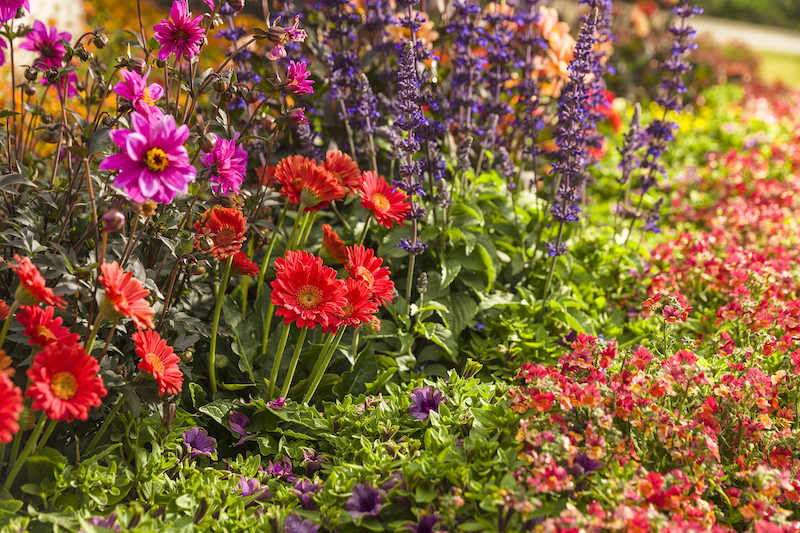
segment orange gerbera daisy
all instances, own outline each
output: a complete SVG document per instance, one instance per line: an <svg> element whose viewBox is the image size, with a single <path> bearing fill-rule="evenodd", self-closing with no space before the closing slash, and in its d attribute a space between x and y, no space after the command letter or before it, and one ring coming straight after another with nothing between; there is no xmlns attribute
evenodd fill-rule
<svg viewBox="0 0 800 533"><path fill-rule="evenodd" d="M62 325L63 321L62 317L53 318L54 312L54 308L49 306L44 309L37 306L22 306L16 316L16 320L25 328L24 334L30 338L29 345L37 345L43 348L53 344L77 343L81 340L78 334L70 332L68 328Z"/></svg>
<svg viewBox="0 0 800 533"><path fill-rule="evenodd" d="M359 183L360 170L357 163L348 155L338 150L329 150L326 155L326 158L323 165L325 169L329 171L343 188L347 194L353 194L358 187Z"/></svg>
<svg viewBox="0 0 800 533"><path fill-rule="evenodd" d="M7 318L10 311L10 308L6 302L2 300L0 300L0 321L4 321Z"/></svg>
<svg viewBox="0 0 800 533"><path fill-rule="evenodd" d="M395 222L404 227L404 221L410 211L410 205L407 201L407 195L404 191L389 185L383 176L379 178L374 171L365 171L360 178L359 191L362 201L362 206L372 211L380 225L390 228Z"/></svg>
<svg viewBox="0 0 800 533"><path fill-rule="evenodd" d="M18 423L19 415L23 410L23 406L21 389L15 386L11 379L5 374L0 371L0 443L6 444L11 442L14 434L19 431L19 427Z"/></svg>
<svg viewBox="0 0 800 533"><path fill-rule="evenodd" d="M341 264L347 261L347 256L345 246L342 240L329 224L322 225L323 235L322 247L320 251L321 256L325 262L335 264Z"/></svg>
<svg viewBox="0 0 800 533"><path fill-rule="evenodd" d="M95 358L88 355L79 344L51 345L34 357L32 366L26 373L31 383L25 395L33 400L32 406L34 410L43 409L48 419L72 422L74 419L87 420L89 408L101 406L101 400L107 393L102 380L98 375L99 366Z"/></svg>
<svg viewBox="0 0 800 533"><path fill-rule="evenodd" d="M0 349L0 373L5 374L10 377L14 377L15 373L15 369L11 367L12 363L11 359L4 350Z"/></svg>
<svg viewBox="0 0 800 533"><path fill-rule="evenodd" d="M384 305L394 299L394 283L390 278L390 269L386 266L382 267L383 259L375 257L374 250L365 248L362 244L351 247L347 247L348 263L345 267L352 279L362 281L371 292L373 300L379 305Z"/></svg>
<svg viewBox="0 0 800 533"><path fill-rule="evenodd" d="M339 312L333 314L333 318L327 327L323 327L323 332L327 333L338 330L338 328L350 326L357 327L362 323L369 323L378 309L376 303L371 299L372 294L368 287L360 280L350 278L345 281L345 293L346 303Z"/></svg>
<svg viewBox="0 0 800 533"><path fill-rule="evenodd" d="M166 392L173 396L181 392L183 380L183 375L178 365L179 358L174 351L156 331L151 330L137 332L132 335L135 345L135 352L143 360L138 364L138 368L153 375L162 395Z"/></svg>
<svg viewBox="0 0 800 533"><path fill-rule="evenodd" d="M285 258L276 259L277 278L271 283L272 290L271 301L277 307L276 316L282 316L285 324L295 322L297 326L313 328L318 325L327 326L333 319L333 314L339 312L346 303L344 281L336 279L337 271L322 264L322 259L311 254L288 251Z"/></svg>
<svg viewBox="0 0 800 533"><path fill-rule="evenodd" d="M55 295L51 289L47 287L44 278L28 257L23 258L15 254L16 267L14 263L10 263L11 268L18 276L20 280L20 284L15 293L15 299L21 305L33 305L39 303L43 303L57 307L61 309L65 308L66 304L64 299Z"/></svg>
<svg viewBox="0 0 800 533"><path fill-rule="evenodd" d="M345 193L344 189L330 172L307 158L298 155L285 158L279 162L275 169L274 176L276 181L281 184L281 193L287 196L292 203L302 203L306 211L315 211L327 207L331 201L335 201L344 198Z"/></svg>
<svg viewBox="0 0 800 533"><path fill-rule="evenodd" d="M201 219L196 222L194 226L196 233L194 244L194 248L202 250L220 260L224 260L238 252L246 239L245 234L247 228L246 224L247 220L239 209L215 206L205 212ZM204 251L202 247L204 242L210 243L210 248Z"/></svg>
<svg viewBox="0 0 800 533"><path fill-rule="evenodd" d="M256 277L260 271L258 264L250 260L244 252L238 251L234 256L234 258L231 267L232 272L243 276Z"/></svg>
<svg viewBox="0 0 800 533"><path fill-rule="evenodd" d="M154 325L153 319L154 311L145 299L149 296L150 291L144 288L141 282L133 277L132 273L124 271L117 262L103 263L100 267L102 275L98 277L105 291L98 309L107 320L116 320L123 317L132 319L137 328L143 329L147 328L152 329Z"/></svg>

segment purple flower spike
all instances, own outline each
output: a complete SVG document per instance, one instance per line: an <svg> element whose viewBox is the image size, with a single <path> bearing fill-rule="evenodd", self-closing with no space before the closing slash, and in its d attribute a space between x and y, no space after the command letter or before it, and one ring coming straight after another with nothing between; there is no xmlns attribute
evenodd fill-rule
<svg viewBox="0 0 800 533"><path fill-rule="evenodd" d="M420 517L418 524L409 524L404 527L409 530L413 531L416 533L433 533L433 529L436 524L442 519L436 514L429 515L425 515Z"/></svg>
<svg viewBox="0 0 800 533"><path fill-rule="evenodd" d="M170 55L174 54L178 57L182 56L187 59L191 59L200 52L200 46L205 36L205 32L200 25L202 15L192 18L192 14L188 10L188 3L183 0L173 2L170 12L171 19L162 19L160 24L154 26L154 37L161 47L157 58L164 62Z"/></svg>
<svg viewBox="0 0 800 533"><path fill-rule="evenodd" d="M286 533L316 533L319 529L319 525L310 520L303 520L299 515L292 513L287 518L282 529Z"/></svg>
<svg viewBox="0 0 800 533"><path fill-rule="evenodd" d="M414 390L411 394L413 402L408 409L409 414L415 418L422 420L428 419L430 411L439 412L439 404L445 401L442 394L438 389L429 386Z"/></svg>
<svg viewBox="0 0 800 533"><path fill-rule="evenodd" d="M211 170L210 180L214 183L212 187L215 193L223 195L232 192L237 195L243 181L247 163L247 152L236 144L236 140L218 139L214 149L207 154L200 157L201 162Z"/></svg>
<svg viewBox="0 0 800 533"><path fill-rule="evenodd" d="M270 461L264 471L268 474L290 482L294 482L298 476L293 474L291 461L285 456L281 460L274 463Z"/></svg>
<svg viewBox="0 0 800 533"><path fill-rule="evenodd" d="M378 489L367 483L355 484L351 496L344 505L344 509L350 513L355 521L365 515L376 516L382 507L385 492Z"/></svg>
<svg viewBox="0 0 800 533"><path fill-rule="evenodd" d="M203 455L212 456L216 450L216 440L208 435L204 429L197 427L188 430L183 433L183 440L186 452L192 457Z"/></svg>
<svg viewBox="0 0 800 533"><path fill-rule="evenodd" d="M317 510L317 505L313 497L322 489L322 483L318 479L313 481L303 478L295 481L294 486L294 493L298 498L304 510Z"/></svg>
<svg viewBox="0 0 800 533"><path fill-rule="evenodd" d="M132 113L130 118L134 130L117 130L110 132L111 138L124 152L106 157L98 167L103 170L120 170L112 185L122 189L135 202L143 202L147 199L162 203L170 203L177 194L187 194L188 184L196 178L196 170L190 163L188 153L183 144L189 137L189 128L185 125L177 126L174 116L164 115L151 123L148 118L138 113Z"/></svg>
<svg viewBox="0 0 800 533"><path fill-rule="evenodd" d="M147 117L150 122L156 121L163 114L160 109L155 106L155 103L162 98L164 92L162 86L157 83L147 84L147 79L150 73L150 68L142 77L136 72L123 69L119 72L123 80L114 85L113 90L116 94L130 101L136 111Z"/></svg>

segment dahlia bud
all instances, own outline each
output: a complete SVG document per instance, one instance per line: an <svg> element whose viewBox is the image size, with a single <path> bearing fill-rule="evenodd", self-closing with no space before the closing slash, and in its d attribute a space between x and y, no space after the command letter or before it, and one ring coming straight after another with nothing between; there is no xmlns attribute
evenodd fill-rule
<svg viewBox="0 0 800 533"><path fill-rule="evenodd" d="M75 55L82 61L88 61L92 56L82 43L76 46L74 50L75 50Z"/></svg>
<svg viewBox="0 0 800 533"><path fill-rule="evenodd" d="M166 62L162 60L158 59L156 59L155 64L158 68L162 69L166 66Z"/></svg>
<svg viewBox="0 0 800 533"><path fill-rule="evenodd" d="M271 43L278 44L285 43L287 39L287 32L283 27L279 26L273 26L268 29L267 34L267 38Z"/></svg>
<svg viewBox="0 0 800 533"><path fill-rule="evenodd" d="M259 101L260 91L256 90L245 91L244 98L245 102L249 104L253 104Z"/></svg>
<svg viewBox="0 0 800 533"><path fill-rule="evenodd" d="M293 108L289 111L287 115L289 119L292 123L296 125L305 124L309 124L307 117L305 116L304 107L300 108Z"/></svg>
<svg viewBox="0 0 800 533"><path fill-rule="evenodd" d="M101 49L109 44L109 38L105 34L101 33L96 35L93 40L93 43L96 48Z"/></svg>
<svg viewBox="0 0 800 533"><path fill-rule="evenodd" d="M23 87L25 94L29 96L32 96L36 94L36 88L33 84L29 83L25 83Z"/></svg>
<svg viewBox="0 0 800 533"><path fill-rule="evenodd" d="M228 103L232 101L234 97L233 93L229 91L228 91L221 94L221 98L223 102Z"/></svg>
<svg viewBox="0 0 800 533"><path fill-rule="evenodd" d="M54 68L51 68L46 70L44 75L47 81L52 84L52 83L56 83L57 80L59 75L58 70Z"/></svg>
<svg viewBox="0 0 800 533"><path fill-rule="evenodd" d="M204 152L209 153L215 149L218 140L217 136L212 133L207 133L201 137L199 143L200 149Z"/></svg>
<svg viewBox="0 0 800 533"><path fill-rule="evenodd" d="M135 72L141 76L145 74L147 68L147 64L145 60L141 58L133 58L127 61L127 66L131 71Z"/></svg>
<svg viewBox="0 0 800 533"><path fill-rule="evenodd" d="M275 120L272 116L266 115L261 121L261 126L266 132L270 132L274 130L275 124Z"/></svg>
<svg viewBox="0 0 800 533"><path fill-rule="evenodd" d="M210 250L214 247L214 243L213 239L209 237L204 237L206 238L200 239L199 244L200 249L204 252L208 252Z"/></svg>
<svg viewBox="0 0 800 533"><path fill-rule="evenodd" d="M227 91L228 87L228 82L222 79L219 79L213 83L213 88L215 92L220 93Z"/></svg>
<svg viewBox="0 0 800 533"><path fill-rule="evenodd" d="M206 270L205 266L198 264L194 264L190 266L189 271L191 275L198 276L203 275L206 271Z"/></svg>
<svg viewBox="0 0 800 533"><path fill-rule="evenodd" d="M37 80L39 73L37 69L30 67L26 69L24 74L26 79L27 80L32 82Z"/></svg>
<svg viewBox="0 0 800 533"><path fill-rule="evenodd" d="M234 10L238 12L242 11L244 9L245 5L245 0L228 0L228 5Z"/></svg>
<svg viewBox="0 0 800 533"><path fill-rule="evenodd" d="M119 231L124 226L126 219L125 215L117 209L110 209L102 218L103 225L102 228L104 232L112 232Z"/></svg>
<svg viewBox="0 0 800 533"><path fill-rule="evenodd" d="M47 143L54 144L58 142L58 137L54 129L49 128L44 130L42 134L42 140Z"/></svg>

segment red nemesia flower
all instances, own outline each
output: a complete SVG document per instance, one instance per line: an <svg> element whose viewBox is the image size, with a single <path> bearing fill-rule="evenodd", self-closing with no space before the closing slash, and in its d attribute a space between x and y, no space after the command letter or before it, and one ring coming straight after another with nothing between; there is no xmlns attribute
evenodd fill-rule
<svg viewBox="0 0 800 533"><path fill-rule="evenodd" d="M179 357L175 355L173 349L160 336L155 330L147 330L137 332L132 335L135 345L135 352L143 360L138 364L138 368L153 375L158 385L161 395L167 392L171 395L177 395L182 390L183 375L178 366Z"/></svg>
<svg viewBox="0 0 800 533"><path fill-rule="evenodd" d="M33 410L42 409L50 420L70 421L76 419L87 420L89 408L101 405L101 400L107 393L101 378L97 376L100 367L95 359L87 354L79 344L66 345L51 345L34 357L32 366L26 373L31 383L25 395L33 400L32 406Z"/></svg>
<svg viewBox="0 0 800 533"><path fill-rule="evenodd" d="M328 150L326 154L326 158L324 162L324 168L330 172L344 189L347 194L352 194L358 189L359 183L359 178L361 173L357 163L348 155L338 150Z"/></svg>
<svg viewBox="0 0 800 533"><path fill-rule="evenodd" d="M242 244L245 240L246 224L247 220L239 209L215 206L205 212L202 218L195 223L194 227L196 234L194 241L194 248L203 250L204 243L211 238L211 247L205 252L220 260L224 260L241 249Z"/></svg>
<svg viewBox="0 0 800 533"><path fill-rule="evenodd" d="M323 236L322 247L320 253L325 262L339 264L341 264L347 261L347 255L344 243L342 240L329 224L323 224Z"/></svg>
<svg viewBox="0 0 800 533"><path fill-rule="evenodd" d="M388 266L381 267L383 259L375 257L374 250L366 248L362 245L347 247L348 263L345 267L352 278L363 282L371 292L373 300L379 305L384 305L393 300L395 284L390 278L390 272Z"/></svg>
<svg viewBox="0 0 800 533"><path fill-rule="evenodd" d="M33 305L39 303L44 303L62 309L66 306L65 300L53 293L52 289L48 288L44 278L39 271L33 264L29 257L22 258L18 255L15 255L16 266L10 262L11 269L19 276L20 284L15 293L15 299L22 305Z"/></svg>
<svg viewBox="0 0 800 533"><path fill-rule="evenodd" d="M296 256L297 252L288 251L286 261L281 258L276 259L277 278L271 283L272 291L271 302L277 306L276 315L282 316L285 324L295 322L297 326L313 328L318 325L327 326L333 319L333 314L339 312L346 304L344 281L336 279L337 271L323 265L321 258L308 254L304 256Z"/></svg>
<svg viewBox="0 0 800 533"><path fill-rule="evenodd" d="M305 157L296 155L282 159L275 168L274 175L276 181L282 185L281 192L289 198L290 202L302 204L307 211L315 211L327 207L331 201L335 201L344 198L345 192L343 188L332 174L327 170Z"/></svg>
<svg viewBox="0 0 800 533"><path fill-rule="evenodd" d="M43 348L53 344L79 343L80 339L78 334L70 332L67 327L62 326L63 320L61 317L53 318L54 308L49 306L44 309L37 306L23 306L16 315L16 320L25 328L24 334L30 338L29 345L37 345Z"/></svg>
<svg viewBox="0 0 800 533"><path fill-rule="evenodd" d="M145 298L149 297L150 291L144 288L141 282L133 277L133 273L124 271L116 261L112 263L105 263L100 266L101 272L99 279L105 291L99 307L100 311L104 317L110 320L115 320L125 317L132 319L137 328L143 329L147 328L152 329L154 325L153 319L154 311Z"/></svg>
<svg viewBox="0 0 800 533"><path fill-rule="evenodd" d="M362 201L362 206L373 212L379 224L389 228L395 223L402 225L410 210L410 205L407 201L407 196L405 192L389 185L383 176L379 178L374 171L366 171L360 176L359 191Z"/></svg>
<svg viewBox="0 0 800 533"><path fill-rule="evenodd" d="M4 373L0 372L0 443L5 444L10 443L14 434L16 434L19 430L18 420L19 414L23 410L23 406L21 389L15 386L11 379Z"/></svg>
<svg viewBox="0 0 800 533"><path fill-rule="evenodd" d="M231 271L239 275L254 277L258 276L260 270L258 264L250 260L246 254L240 250L234 254L234 258L231 267Z"/></svg>
<svg viewBox="0 0 800 533"><path fill-rule="evenodd" d="M360 280L350 278L345 281L345 294L346 302L338 313L334 313L332 321L327 326L323 328L323 332L327 333L338 330L338 328L350 326L357 327L362 323L367 323L371 322L374 314L378 310L377 305L371 298L371 292L367 286Z"/></svg>

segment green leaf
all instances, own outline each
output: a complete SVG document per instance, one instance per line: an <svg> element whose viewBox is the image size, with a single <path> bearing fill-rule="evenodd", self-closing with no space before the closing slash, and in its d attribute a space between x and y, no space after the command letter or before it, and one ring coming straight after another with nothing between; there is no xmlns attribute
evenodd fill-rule
<svg viewBox="0 0 800 533"><path fill-rule="evenodd" d="M478 308L478 303L469 295L464 293L452 292L445 300L445 305L448 312L448 323L453 334L456 337L471 323L477 312Z"/></svg>
<svg viewBox="0 0 800 533"><path fill-rule="evenodd" d="M209 416L217 422L224 425L224 423L227 419L228 414L234 406L234 402L229 399L219 399L198 408L198 411Z"/></svg>
<svg viewBox="0 0 800 533"><path fill-rule="evenodd" d="M13 173L0 176L0 190L9 194L16 195L20 192L14 187L20 185L30 186L36 189L36 186L21 174Z"/></svg>
<svg viewBox="0 0 800 533"><path fill-rule="evenodd" d="M483 244L477 244L475 249L478 256L484 265L488 285L487 292L491 292L496 278L496 271L491 256Z"/></svg>
<svg viewBox="0 0 800 533"><path fill-rule="evenodd" d="M442 265L442 288L449 286L456 278L461 270L462 266L461 261L456 257L448 256Z"/></svg>

